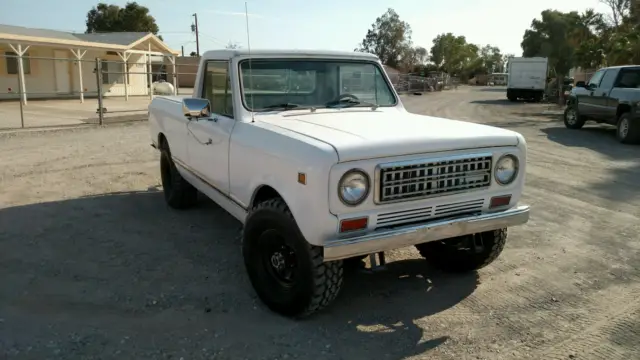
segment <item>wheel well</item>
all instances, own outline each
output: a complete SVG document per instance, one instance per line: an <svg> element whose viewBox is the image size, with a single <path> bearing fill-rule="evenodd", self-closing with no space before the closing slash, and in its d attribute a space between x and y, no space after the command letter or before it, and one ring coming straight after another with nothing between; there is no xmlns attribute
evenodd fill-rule
<svg viewBox="0 0 640 360"><path fill-rule="evenodd" d="M158 136L158 145L159 149L163 149L165 148L167 144L167 140L163 133L160 133Z"/></svg>
<svg viewBox="0 0 640 360"><path fill-rule="evenodd" d="M258 204L267 200L274 198L283 198L276 190L271 187L267 185L264 185L259 188L255 194L251 203L251 208L255 207Z"/></svg>
<svg viewBox="0 0 640 360"><path fill-rule="evenodd" d="M625 104L621 105L620 104L617 108L616 114L616 118L618 118L624 113L631 111L631 107L629 105Z"/></svg>

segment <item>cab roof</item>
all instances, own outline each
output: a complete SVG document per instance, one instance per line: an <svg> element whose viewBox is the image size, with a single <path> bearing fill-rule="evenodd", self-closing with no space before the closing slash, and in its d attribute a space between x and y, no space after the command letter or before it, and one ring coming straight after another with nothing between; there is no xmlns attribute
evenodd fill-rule
<svg viewBox="0 0 640 360"><path fill-rule="evenodd" d="M373 54L361 52L336 51L320 50L294 50L264 49L249 50L245 49L222 49L220 50L214 50L206 51L203 55L203 59L230 59L236 57L274 57L278 56L287 57L315 57L313 58L323 57L339 59L347 59L378 60L377 56Z"/></svg>

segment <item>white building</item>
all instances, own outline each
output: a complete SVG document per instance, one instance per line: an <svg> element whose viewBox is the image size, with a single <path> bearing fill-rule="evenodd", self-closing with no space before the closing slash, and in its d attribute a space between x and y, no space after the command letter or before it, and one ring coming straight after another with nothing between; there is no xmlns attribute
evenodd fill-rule
<svg viewBox="0 0 640 360"><path fill-rule="evenodd" d="M96 58L103 60L102 67L103 74L101 88L105 96L149 95L149 85L152 81L150 70L155 63L163 65L165 56L175 65L175 56L179 53L170 48L156 36L150 33L127 32L86 34L20 27L0 24L0 99L15 98L20 97L25 104L29 98L77 98L83 101L85 94L97 96Z"/></svg>

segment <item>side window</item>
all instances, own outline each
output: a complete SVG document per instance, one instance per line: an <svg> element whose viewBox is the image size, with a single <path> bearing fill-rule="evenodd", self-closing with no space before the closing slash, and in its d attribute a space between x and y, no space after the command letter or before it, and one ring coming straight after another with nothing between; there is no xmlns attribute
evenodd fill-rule
<svg viewBox="0 0 640 360"><path fill-rule="evenodd" d="M615 70L611 69L612 70L607 70L603 77L599 87L603 89L609 89L613 88L613 85L619 71Z"/></svg>
<svg viewBox="0 0 640 360"><path fill-rule="evenodd" d="M7 51L5 52L6 58L6 68L7 74L13 75L18 74L18 60L16 52ZM23 70L25 75L31 74L30 67L30 61L29 54L25 53L23 56Z"/></svg>
<svg viewBox="0 0 640 360"><path fill-rule="evenodd" d="M229 73L229 61L209 61L206 65L203 84L203 97L209 100L212 108L212 112L218 114L233 118L233 103L231 85Z"/></svg>
<svg viewBox="0 0 640 360"><path fill-rule="evenodd" d="M605 70L599 70L592 76L588 83L589 87L595 88L598 87L601 80L604 74Z"/></svg>
<svg viewBox="0 0 640 360"><path fill-rule="evenodd" d="M628 70L622 70L619 78L616 83L615 87L622 88L638 88L640 85L640 69L630 69Z"/></svg>

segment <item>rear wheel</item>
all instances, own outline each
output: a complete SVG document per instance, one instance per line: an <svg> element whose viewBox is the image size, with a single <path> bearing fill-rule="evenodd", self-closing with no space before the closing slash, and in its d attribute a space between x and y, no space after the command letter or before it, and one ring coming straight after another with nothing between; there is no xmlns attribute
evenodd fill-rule
<svg viewBox="0 0 640 360"><path fill-rule="evenodd" d="M617 138L621 143L628 144L636 144L640 143L640 127L637 120L636 121L632 120L630 113L623 113L619 118L617 124Z"/></svg>
<svg viewBox="0 0 640 360"><path fill-rule="evenodd" d="M165 200L170 207L177 209L185 209L191 207L197 203L197 190L181 176L172 159L168 145L161 147L160 166L161 178Z"/></svg>
<svg viewBox="0 0 640 360"><path fill-rule="evenodd" d="M507 228L453 238L440 241L425 243L416 245L417 249L423 257L432 265L445 271L454 272L464 272L473 271L484 267L490 264L498 257L505 247L507 236Z"/></svg>
<svg viewBox="0 0 640 360"><path fill-rule="evenodd" d="M273 311L283 315L299 318L310 315L326 307L338 296L343 280L343 261L323 262L323 249L309 244L301 233L288 207L282 199L275 198L262 202L253 208L247 218L243 232L243 254L245 266L252 284L260 299Z"/></svg>

